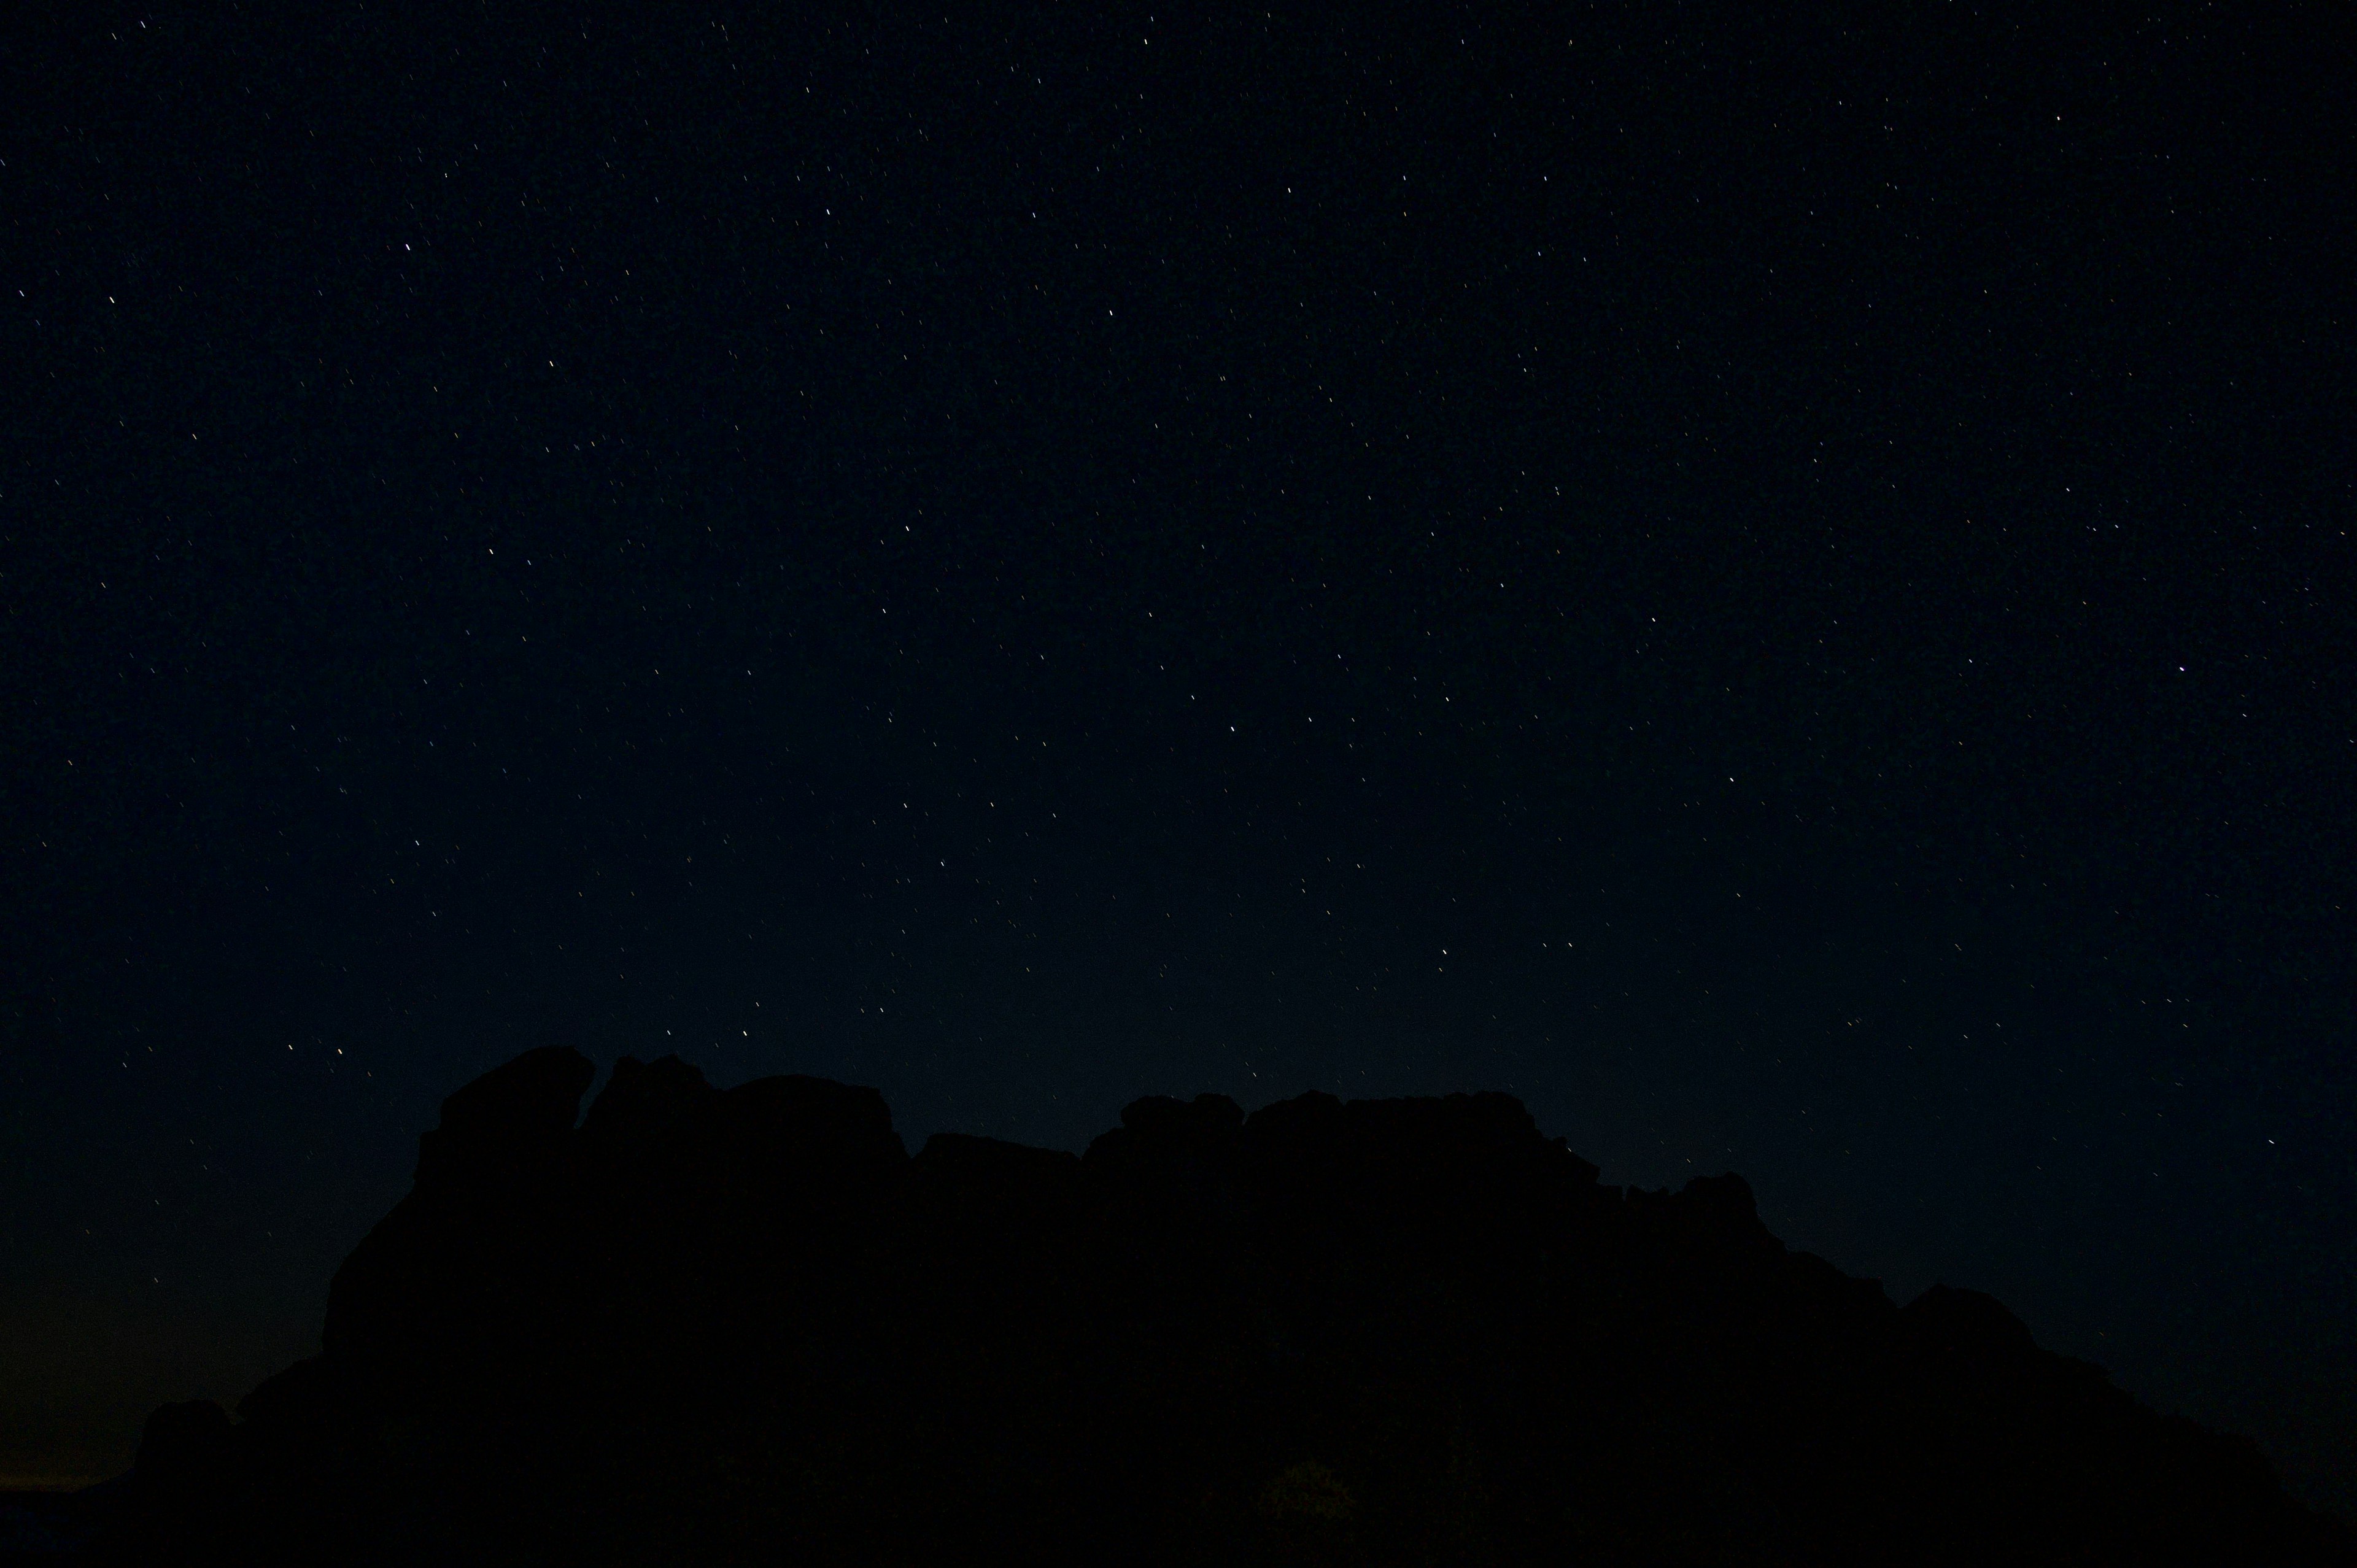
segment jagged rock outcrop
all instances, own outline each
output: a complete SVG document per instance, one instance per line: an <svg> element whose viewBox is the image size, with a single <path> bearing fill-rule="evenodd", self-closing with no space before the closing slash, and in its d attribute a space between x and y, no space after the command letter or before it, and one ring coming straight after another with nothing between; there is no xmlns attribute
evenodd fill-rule
<svg viewBox="0 0 2357 1568"><path fill-rule="evenodd" d="M415 1187L350 1255L333 1283L322 1354L257 1387L232 1424L208 1406L159 1412L106 1550L119 1561L264 1563L2352 1563L2346 1534L2285 1499L2252 1446L2144 1410L2090 1366L2044 1353L2000 1304L1940 1287L1907 1305L1769 1235L1739 1176L1699 1178L1676 1194L1613 1189L1502 1094L1349 1103L1314 1093L1245 1114L1224 1096L1139 1100L1082 1156L943 1133L910 1158L876 1092L800 1077L716 1089L686 1063L623 1061L583 1118L591 1064L569 1050L533 1051L454 1094L422 1144Z"/></svg>

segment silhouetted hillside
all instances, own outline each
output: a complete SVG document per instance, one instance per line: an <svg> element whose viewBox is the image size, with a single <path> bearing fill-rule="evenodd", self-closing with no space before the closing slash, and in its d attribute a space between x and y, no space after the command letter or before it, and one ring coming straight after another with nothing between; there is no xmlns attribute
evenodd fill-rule
<svg viewBox="0 0 2357 1568"><path fill-rule="evenodd" d="M1906 1307L1768 1234L1739 1176L1696 1179L1677 1194L1613 1189L1502 1094L1347 1103L1314 1093L1245 1115L1225 1097L1140 1100L1082 1157L946 1133L909 1157L877 1092L797 1076L716 1090L682 1061L623 1062L576 1127L592 1065L568 1049L530 1052L454 1094L422 1144L415 1185L336 1274L321 1355L265 1381L229 1418L211 1404L168 1406L152 1419L106 1551L115 1561L262 1563L2351 1563L2346 1535L2284 1498L2253 1446L2145 1410L2092 1366L2039 1351L2022 1325L1988 1296L1937 1287Z"/></svg>

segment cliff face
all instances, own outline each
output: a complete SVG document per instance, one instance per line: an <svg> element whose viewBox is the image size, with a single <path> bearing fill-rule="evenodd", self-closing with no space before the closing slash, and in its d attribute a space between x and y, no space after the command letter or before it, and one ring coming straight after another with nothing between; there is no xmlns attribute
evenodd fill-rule
<svg viewBox="0 0 2357 1568"><path fill-rule="evenodd" d="M1938 1287L1907 1307L1768 1234L1739 1176L1698 1179L1675 1195L1611 1189L1504 1095L1346 1103L1315 1093L1245 1115L1224 1097L1140 1100L1082 1157L946 1133L909 1158L875 1091L792 1077L717 1090L681 1061L623 1062L576 1127L591 1064L563 1049L531 1052L453 1095L423 1144L414 1188L348 1258L333 1283L323 1353L256 1388L233 1425L206 1406L158 1412L109 1549L121 1560L348 1563L1035 1561L1039 1563L2177 1563L2357 1562L2342 1534L2284 1499L2253 1448L2141 1408L2090 1366L2046 1354L1995 1300Z"/></svg>

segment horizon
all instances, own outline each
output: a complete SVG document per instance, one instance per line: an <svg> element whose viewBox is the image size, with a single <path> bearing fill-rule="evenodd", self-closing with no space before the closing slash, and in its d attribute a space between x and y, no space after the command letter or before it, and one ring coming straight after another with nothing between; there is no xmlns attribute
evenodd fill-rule
<svg viewBox="0 0 2357 1568"><path fill-rule="evenodd" d="M1447 1090L1433 1094L1400 1096L1333 1096L1330 1091L1313 1086L1286 1093L1275 1093L1251 1101L1214 1088L1185 1090L1155 1090L1131 1099L1130 1103L1167 1095L1187 1101L1200 1094L1219 1095L1232 1101L1248 1119L1269 1106L1328 1094L1346 1105L1361 1100L1391 1101L1438 1100L1483 1093L1503 1094L1527 1111L1521 1099L1508 1090L1479 1089ZM45 1473L24 1475L0 1474L0 1494L70 1494L93 1487L122 1480L128 1476L136 1434L132 1442L123 1445L121 1464L89 1474L53 1469ZM1903 1308L1939 1285L1972 1289L1972 1283L1939 1277L1895 1285L1889 1279L1855 1272L1840 1258L1829 1257L1824 1260L1849 1278L1875 1285L1892 1305ZM594 1075L580 1096L579 1112L569 1130L578 1133L599 1096L613 1080L614 1063L592 1061ZM634 1058L645 1062L665 1059L679 1060L696 1070L705 1082L722 1092L766 1078L813 1077L816 1075L790 1072L759 1074L730 1082L705 1073L701 1068L671 1051L662 1056ZM956 1127L937 1127L920 1133L901 1129L896 1117L892 1128L911 1160L920 1155L932 1138L942 1134L974 1135ZM1655 1187L1611 1179L1613 1171L1599 1165L1598 1184L1609 1192L1643 1192L1663 1196L1677 1191L1681 1184L1673 1177ZM1740 1177L1760 1200L1763 1221L1771 1211L1772 1194L1761 1194L1741 1171L1730 1169L1724 1171L1692 1171L1685 1179L1729 1175ZM239 1403L250 1388L227 1393L200 1390L179 1397L215 1401L236 1417ZM1096 1139L1092 1136L1077 1146L1018 1144L1023 1147L1049 1149L1079 1155ZM1799 1253L1810 1251L1796 1245L1771 1221L1767 1227L1788 1251ZM1117 1113L1104 1131L1118 1130L1125 1122ZM264 1381L285 1368L270 1369L254 1381ZM1550 1136L1544 1122L1536 1124L1541 1137ZM307 1357L319 1354L316 1342L304 1353ZM419 1127L420 1137L431 1129L431 1123ZM2040 1337L2040 1349L2052 1350ZM2112 1369L2094 1363L2108 1375ZM1569 1152L1580 1155L1576 1146Z"/></svg>

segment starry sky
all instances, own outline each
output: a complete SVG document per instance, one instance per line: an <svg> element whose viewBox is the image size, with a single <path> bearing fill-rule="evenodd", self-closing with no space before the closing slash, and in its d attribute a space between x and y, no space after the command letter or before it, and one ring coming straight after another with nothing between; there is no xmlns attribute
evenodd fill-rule
<svg viewBox="0 0 2357 1568"><path fill-rule="evenodd" d="M158 1401L237 1395L315 1344L328 1272L404 1186L440 1095L526 1047L689 1058L717 1081L804 1070L882 1088L911 1144L943 1128L1078 1148L1139 1093L1510 1090L1619 1184L1740 1170L1778 1233L1906 1296L1936 1280L1985 1289L2150 1402L2255 1434L2305 1496L2357 1513L2351 801L2357 792L2357 618L2352 618L2352 142L2331 127L2352 63L2323 5L1587 5L1369 8L328 4L94 7L16 22L0 74L0 1481L111 1474Z"/></svg>

